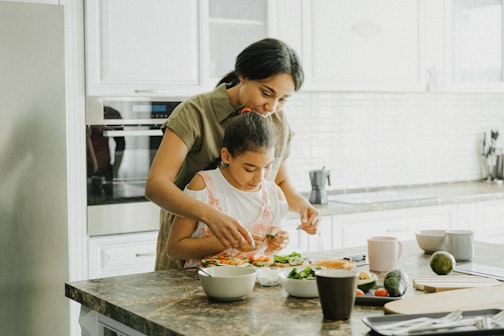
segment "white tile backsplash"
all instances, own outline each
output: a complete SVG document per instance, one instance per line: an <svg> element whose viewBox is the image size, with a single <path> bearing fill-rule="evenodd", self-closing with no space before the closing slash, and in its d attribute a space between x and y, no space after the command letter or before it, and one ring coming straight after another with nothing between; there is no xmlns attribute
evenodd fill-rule
<svg viewBox="0 0 504 336"><path fill-rule="evenodd" d="M480 179L486 176L481 155L482 135L492 129L504 130L504 94L404 93L299 93L290 99L286 109L291 127L295 132L288 164L289 174L299 191L311 190L308 171L312 169L320 169L324 166L331 171L331 184L328 189L351 189L472 180ZM504 135L500 132L501 141Z"/></svg>

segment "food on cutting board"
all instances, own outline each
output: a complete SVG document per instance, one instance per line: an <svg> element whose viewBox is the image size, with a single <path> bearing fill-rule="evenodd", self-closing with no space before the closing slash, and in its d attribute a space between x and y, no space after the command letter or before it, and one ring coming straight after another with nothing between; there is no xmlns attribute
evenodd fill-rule
<svg viewBox="0 0 504 336"><path fill-rule="evenodd" d="M208 267L209 266L216 266L225 265L240 266L249 265L248 260L236 257L231 256L227 256L221 255L223 256L215 256L203 259L201 261L202 266Z"/></svg>
<svg viewBox="0 0 504 336"><path fill-rule="evenodd" d="M303 264L305 260L300 256L302 255L294 251L291 254L287 255L274 255L273 258L273 265L271 266L282 267L288 267L301 265Z"/></svg>
<svg viewBox="0 0 504 336"><path fill-rule="evenodd" d="M263 267L271 265L272 263L273 262L271 257L265 256L250 256L249 259L249 263L257 267Z"/></svg>
<svg viewBox="0 0 504 336"><path fill-rule="evenodd" d="M354 261L345 259L325 259L327 260L323 260L312 263L311 266L323 267L329 269L343 269L350 270L355 268L356 264Z"/></svg>
<svg viewBox="0 0 504 336"><path fill-rule="evenodd" d="M431 268L436 274L441 275L446 275L450 274L453 270L456 262L454 256L448 252L444 251L436 251L431 257L429 262Z"/></svg>
<svg viewBox="0 0 504 336"><path fill-rule="evenodd" d="M358 280L358 289L362 290L365 293L376 286L377 284L378 277L376 274L366 271L362 271L359 273Z"/></svg>
<svg viewBox="0 0 504 336"><path fill-rule="evenodd" d="M407 290L409 281L409 277L405 271L398 269L392 269L385 274L384 281L384 287L388 292L390 297L398 297L403 295Z"/></svg>

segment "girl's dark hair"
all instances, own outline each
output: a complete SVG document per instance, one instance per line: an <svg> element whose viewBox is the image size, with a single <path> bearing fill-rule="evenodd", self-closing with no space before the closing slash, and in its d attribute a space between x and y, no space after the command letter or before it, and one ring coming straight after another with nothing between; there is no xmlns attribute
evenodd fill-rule
<svg viewBox="0 0 504 336"><path fill-rule="evenodd" d="M295 90L298 91L302 86L304 79L304 73L298 57L295 51L282 41L271 38L266 38L250 45L246 48L237 56L235 64L235 69L220 80L217 86L223 83L227 83L235 87L239 82L239 76L243 76L248 79L253 80L262 80L278 74L290 74L293 78L295 85Z"/></svg>
<svg viewBox="0 0 504 336"><path fill-rule="evenodd" d="M275 128L272 119L269 117L264 117L257 113L252 112L248 112L235 117L232 120L225 132L222 147L225 147L233 157L238 156L248 151L252 151L256 152L264 148L270 148L275 146L276 138Z"/></svg>

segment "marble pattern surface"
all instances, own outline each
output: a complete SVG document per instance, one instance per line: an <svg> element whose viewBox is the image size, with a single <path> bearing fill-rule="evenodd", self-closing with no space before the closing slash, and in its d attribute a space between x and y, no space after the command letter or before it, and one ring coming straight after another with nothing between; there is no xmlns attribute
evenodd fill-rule
<svg viewBox="0 0 504 336"><path fill-rule="evenodd" d="M326 205L315 205L320 211L322 215L334 215L358 213L363 212L388 210L452 204L493 200L504 200L504 184L489 183L485 181L468 181L466 182L440 183L436 184L391 187L386 189L382 188L357 189L341 191L329 191L327 195L337 195L388 190L399 193L404 193L409 195L432 196L428 198L404 200L404 201L381 202L362 204L352 204L329 201ZM291 217L295 218L296 214L290 213ZM302 194L308 198L309 193Z"/></svg>
<svg viewBox="0 0 504 336"><path fill-rule="evenodd" d="M379 316L385 315L382 306L355 305L351 318L347 321L327 321L323 319L319 299L300 299L288 296L281 286L266 287L256 284L253 293L243 300L231 302L221 302L208 298L201 288L196 270L183 271L171 270L115 277L65 283L65 296L119 322L131 327L147 335L366 335L371 331L362 321L362 317ZM410 287L404 296L425 295L423 292L413 289L411 281L414 277L434 275L428 265L429 255L420 250L414 241L405 241L404 252L399 262L399 267L407 272L410 277ZM500 258L504 251L504 246L477 242L475 248L475 261L493 266L502 266ZM361 253L365 253L365 246L345 249L313 253L308 256L316 259L332 258ZM381 282L385 274L378 274ZM367 270L367 265L359 267Z"/></svg>

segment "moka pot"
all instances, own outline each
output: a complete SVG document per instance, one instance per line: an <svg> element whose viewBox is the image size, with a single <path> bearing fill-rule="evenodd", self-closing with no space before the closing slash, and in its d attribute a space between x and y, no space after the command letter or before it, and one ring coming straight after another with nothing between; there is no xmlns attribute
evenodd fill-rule
<svg viewBox="0 0 504 336"><path fill-rule="evenodd" d="M309 202L313 204L327 204L328 200L327 193L325 189L326 179L329 186L330 184L330 171L325 169L323 166L322 170L313 170L309 171L310 178L312 189L309 198Z"/></svg>

